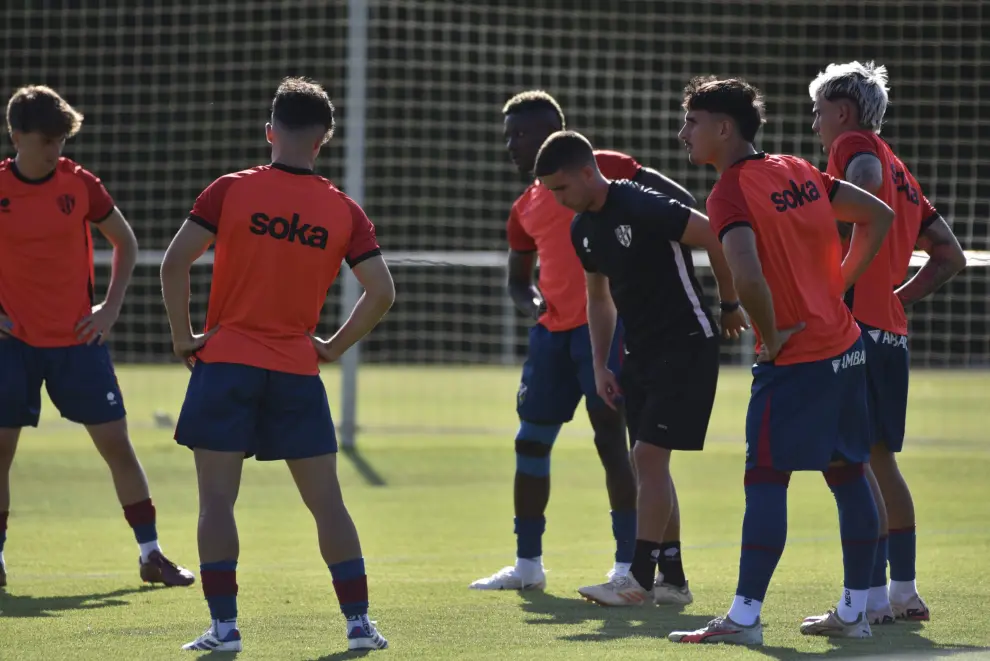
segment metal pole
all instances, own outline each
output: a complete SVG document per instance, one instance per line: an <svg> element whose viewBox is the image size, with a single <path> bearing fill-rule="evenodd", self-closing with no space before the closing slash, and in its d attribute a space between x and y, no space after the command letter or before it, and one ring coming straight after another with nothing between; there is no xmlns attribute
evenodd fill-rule
<svg viewBox="0 0 990 661"><path fill-rule="evenodd" d="M366 0L348 0L347 83L346 106L345 161L345 193L359 204L363 204L366 115L366 108L368 4ZM357 428L357 375L359 360L359 345L356 344L341 357L341 409L338 430L343 448L355 447ZM352 272L344 267L340 312L340 324L346 321L361 294L361 288Z"/></svg>

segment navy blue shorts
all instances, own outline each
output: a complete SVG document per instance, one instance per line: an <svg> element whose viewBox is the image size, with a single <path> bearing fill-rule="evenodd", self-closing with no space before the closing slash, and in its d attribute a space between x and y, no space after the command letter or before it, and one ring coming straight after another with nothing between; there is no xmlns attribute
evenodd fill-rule
<svg viewBox="0 0 990 661"><path fill-rule="evenodd" d="M870 414L874 443L881 443L891 452L901 452L904 440L909 379L909 356L907 336L897 334L860 324L867 357L867 377Z"/></svg>
<svg viewBox="0 0 990 661"><path fill-rule="evenodd" d="M175 431L175 440L181 445L194 449L243 453L245 457L255 456L260 461L301 459L337 452L336 436L324 384L319 376L290 374L239 364L197 362L192 373Z"/></svg>
<svg viewBox="0 0 990 661"><path fill-rule="evenodd" d="M50 399L63 418L86 425L95 425L121 420L126 414L123 401L108 348L104 345L79 345L64 347L40 348L29 345L14 337L0 338L0 427L6 428L37 427L41 410L41 388L44 383Z"/></svg>
<svg viewBox="0 0 990 661"><path fill-rule="evenodd" d="M858 339L846 352L835 357L819 361L789 365L759 364L754 366L751 396L746 423L746 468L771 467L780 471L824 471L834 460L844 460L851 463L863 463L869 460L872 434L869 417L866 366L868 358L862 340Z"/></svg>
<svg viewBox="0 0 990 661"><path fill-rule="evenodd" d="M539 323L530 328L528 356L523 366L521 382L517 396L517 412L521 420L538 424L562 424L571 420L583 395L588 410L606 405L596 392L590 337L587 324L568 331L551 331ZM609 355L609 368L618 375L622 360L622 327L618 324Z"/></svg>

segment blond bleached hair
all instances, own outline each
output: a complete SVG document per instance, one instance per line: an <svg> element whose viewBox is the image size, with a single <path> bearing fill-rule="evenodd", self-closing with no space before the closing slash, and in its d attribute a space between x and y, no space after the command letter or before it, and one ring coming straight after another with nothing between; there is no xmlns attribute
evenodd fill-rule
<svg viewBox="0 0 990 661"><path fill-rule="evenodd" d="M809 84L809 93L813 102L821 99L832 101L844 98L853 102L857 106L860 126L879 134L888 104L888 76L886 67L870 61L864 64L857 61L846 63L831 63Z"/></svg>

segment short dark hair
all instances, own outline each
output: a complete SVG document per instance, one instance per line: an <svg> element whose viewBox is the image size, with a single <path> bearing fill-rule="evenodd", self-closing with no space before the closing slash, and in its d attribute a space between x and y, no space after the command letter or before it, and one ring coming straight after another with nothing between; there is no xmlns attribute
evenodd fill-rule
<svg viewBox="0 0 990 661"><path fill-rule="evenodd" d="M719 79L713 76L700 76L691 80L684 90L683 108L687 111L697 110L728 115L735 121L742 136L747 142L752 142L760 127L765 123L764 102L761 92L754 86L741 79Z"/></svg>
<svg viewBox="0 0 990 661"><path fill-rule="evenodd" d="M582 135L574 131L559 131L550 135L542 145L537 155L534 172L537 177L547 176L562 170L572 170L595 164L594 152L591 143Z"/></svg>
<svg viewBox="0 0 990 661"><path fill-rule="evenodd" d="M324 132L323 144L327 142L332 136L335 128L334 107L327 93L319 83L303 77L287 77L280 83L273 100L271 109L272 123L289 130L300 130L321 127Z"/></svg>
<svg viewBox="0 0 990 661"><path fill-rule="evenodd" d="M538 109L544 109L556 114L559 121L561 131L566 128L565 117L560 105L550 94L542 90L529 90L517 94L508 100L503 107L503 115L507 116Z"/></svg>
<svg viewBox="0 0 990 661"><path fill-rule="evenodd" d="M64 137L68 138L74 136L81 128L84 117L51 88L43 85L33 85L19 88L9 100L6 111L7 128L9 132L18 131L26 133L37 132L52 138Z"/></svg>

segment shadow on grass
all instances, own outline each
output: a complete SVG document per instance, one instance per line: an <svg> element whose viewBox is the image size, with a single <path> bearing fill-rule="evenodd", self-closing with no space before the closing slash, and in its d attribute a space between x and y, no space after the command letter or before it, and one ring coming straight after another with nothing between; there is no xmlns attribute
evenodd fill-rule
<svg viewBox="0 0 990 661"><path fill-rule="evenodd" d="M922 635L924 631L924 624L917 622L899 622L895 624L872 627L873 637L869 639L854 639L834 638L829 641L835 646L826 652L810 652L784 647L763 646L754 650L766 656L783 661L814 658L857 659L865 661L869 659L930 659L990 651L990 647L982 647L958 644L937 644ZM764 639L772 641L774 630L768 627L764 632Z"/></svg>
<svg viewBox="0 0 990 661"><path fill-rule="evenodd" d="M144 591L156 589L151 587L137 587L116 590L111 592L66 596L35 597L28 595L15 595L0 590L0 618L11 618L53 617L62 612L67 611L88 610L127 605L131 602L121 598Z"/></svg>
<svg viewBox="0 0 990 661"><path fill-rule="evenodd" d="M544 625L582 625L588 623L599 623L599 629L593 632L560 636L560 640L579 642L584 641L599 642L634 637L642 637L663 639L672 630L694 630L707 624L715 616L709 615L685 615L680 608L671 606L603 607L589 603L578 597L570 598L557 596L537 591L524 591L520 593L523 611L537 616L527 620L527 624Z"/></svg>
<svg viewBox="0 0 990 661"><path fill-rule="evenodd" d="M386 486L386 481L364 457L360 453L356 448L341 448L340 452L353 466L369 486L373 486L377 487Z"/></svg>

